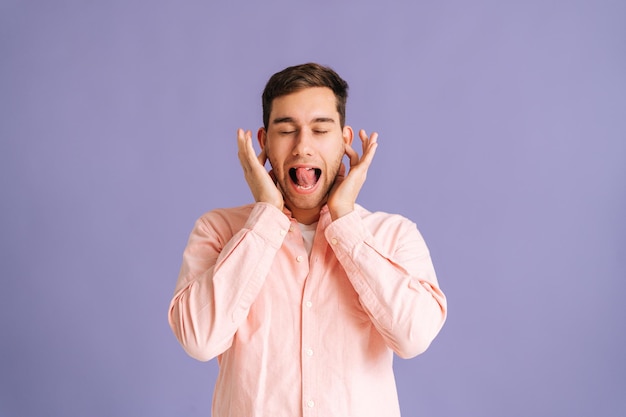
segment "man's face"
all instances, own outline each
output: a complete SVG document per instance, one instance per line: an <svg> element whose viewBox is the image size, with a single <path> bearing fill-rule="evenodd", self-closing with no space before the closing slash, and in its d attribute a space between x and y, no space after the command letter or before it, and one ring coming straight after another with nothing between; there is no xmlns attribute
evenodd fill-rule
<svg viewBox="0 0 626 417"><path fill-rule="evenodd" d="M336 98L331 89L324 87L312 87L274 99L267 129L261 128L257 134L261 148L265 149L276 181L284 197L286 205L297 219L312 219L316 221L320 210L326 200L342 162L346 144L351 144L353 136L352 130L349 126L341 127L339 114L336 107Z"/></svg>

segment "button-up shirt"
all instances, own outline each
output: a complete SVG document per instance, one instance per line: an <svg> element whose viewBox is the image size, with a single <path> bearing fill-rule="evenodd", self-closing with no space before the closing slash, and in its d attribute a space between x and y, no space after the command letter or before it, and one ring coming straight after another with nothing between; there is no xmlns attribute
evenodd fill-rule
<svg viewBox="0 0 626 417"><path fill-rule="evenodd" d="M439 288L428 249L415 224L402 216L368 211L357 205L354 211L332 222L327 206L321 211L310 255L306 252L296 219L266 202L241 207L210 211L199 219L190 235L169 313L170 325L186 352L194 358L204 361L217 357L219 369L212 406L213 417L293 417L297 416L344 417L394 417L400 414L392 366L393 353L407 359L423 352L439 331L446 318L446 298Z"/></svg>

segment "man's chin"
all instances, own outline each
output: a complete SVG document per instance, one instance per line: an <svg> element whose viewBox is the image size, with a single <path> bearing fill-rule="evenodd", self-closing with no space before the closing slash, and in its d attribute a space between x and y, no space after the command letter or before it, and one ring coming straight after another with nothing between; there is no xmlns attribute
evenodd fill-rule
<svg viewBox="0 0 626 417"><path fill-rule="evenodd" d="M327 193L322 194L318 189L318 192L313 193L309 194L300 194L284 195L285 203L288 208L293 211L294 209L299 210L313 210L315 209L320 210L323 205L326 204L327 198Z"/></svg>

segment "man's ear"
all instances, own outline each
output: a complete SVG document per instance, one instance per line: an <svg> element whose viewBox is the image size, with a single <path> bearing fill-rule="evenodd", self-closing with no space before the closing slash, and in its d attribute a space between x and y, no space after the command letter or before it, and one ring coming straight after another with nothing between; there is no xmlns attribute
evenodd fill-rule
<svg viewBox="0 0 626 417"><path fill-rule="evenodd" d="M264 127L260 127L257 132L257 137L259 145L262 151L265 148L266 144L267 137L267 133Z"/></svg>
<svg viewBox="0 0 626 417"><path fill-rule="evenodd" d="M343 138L345 144L350 145L351 145L354 137L354 133L352 128L350 126L346 125L345 125L342 130L342 134Z"/></svg>

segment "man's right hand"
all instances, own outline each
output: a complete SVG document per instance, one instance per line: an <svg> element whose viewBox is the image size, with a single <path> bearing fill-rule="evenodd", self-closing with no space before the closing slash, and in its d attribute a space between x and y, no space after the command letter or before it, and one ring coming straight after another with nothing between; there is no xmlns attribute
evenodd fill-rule
<svg viewBox="0 0 626 417"><path fill-rule="evenodd" d="M267 156L264 149L256 156L252 143L252 135L251 131L245 131L241 128L237 130L238 150L238 156L243 169L245 178L256 202L265 202L273 205L282 210L284 206L284 200L281 192L265 168L265 164L267 160Z"/></svg>

